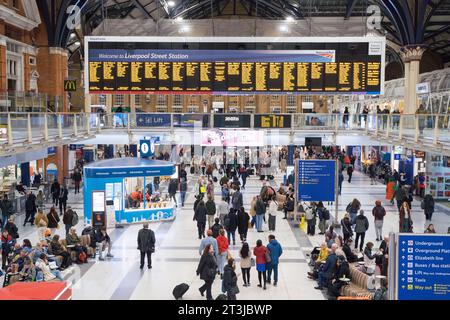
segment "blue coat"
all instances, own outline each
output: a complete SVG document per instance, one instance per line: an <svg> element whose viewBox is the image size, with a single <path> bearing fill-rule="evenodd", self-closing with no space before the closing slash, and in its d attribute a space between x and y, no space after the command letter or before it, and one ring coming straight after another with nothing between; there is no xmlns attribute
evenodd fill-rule
<svg viewBox="0 0 450 320"><path fill-rule="evenodd" d="M270 251L271 261L272 259L271 264L278 264L279 262L279 257L282 255L283 251L281 246L276 239L274 239L267 245L267 249Z"/></svg>

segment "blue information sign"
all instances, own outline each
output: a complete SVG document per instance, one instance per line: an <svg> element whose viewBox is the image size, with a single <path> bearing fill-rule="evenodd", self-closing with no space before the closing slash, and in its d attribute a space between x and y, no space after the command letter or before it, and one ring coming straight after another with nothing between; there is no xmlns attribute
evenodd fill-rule
<svg viewBox="0 0 450 320"><path fill-rule="evenodd" d="M450 235L420 234L399 234L398 239L398 257L397 280L398 300L450 300Z"/></svg>
<svg viewBox="0 0 450 320"><path fill-rule="evenodd" d="M297 201L335 201L335 180L336 160L299 160L298 167L298 184Z"/></svg>
<svg viewBox="0 0 450 320"><path fill-rule="evenodd" d="M136 117L136 123L138 127L161 127L170 126L171 124L171 115L169 114L137 114Z"/></svg>

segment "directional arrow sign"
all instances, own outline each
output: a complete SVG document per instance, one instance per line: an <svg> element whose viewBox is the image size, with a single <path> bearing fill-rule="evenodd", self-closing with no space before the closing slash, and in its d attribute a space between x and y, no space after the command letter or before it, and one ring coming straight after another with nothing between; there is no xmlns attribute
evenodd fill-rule
<svg viewBox="0 0 450 320"><path fill-rule="evenodd" d="M402 278L402 282L406 281L405 280L405 278Z"/></svg>
<svg viewBox="0 0 450 320"><path fill-rule="evenodd" d="M402 240L402 244L405 244L407 242L403 241Z"/></svg>
<svg viewBox="0 0 450 320"><path fill-rule="evenodd" d="M405 265L403 262L402 264L403 268Z"/></svg>
<svg viewBox="0 0 450 320"><path fill-rule="evenodd" d="M405 252L405 249L403 247L402 251Z"/></svg>
<svg viewBox="0 0 450 320"><path fill-rule="evenodd" d="M402 289L405 289L405 286L403 284Z"/></svg>
<svg viewBox="0 0 450 320"><path fill-rule="evenodd" d="M402 259L405 259L405 256L402 256Z"/></svg>
<svg viewBox="0 0 450 320"><path fill-rule="evenodd" d="M405 271L403 269L402 274L405 274Z"/></svg>

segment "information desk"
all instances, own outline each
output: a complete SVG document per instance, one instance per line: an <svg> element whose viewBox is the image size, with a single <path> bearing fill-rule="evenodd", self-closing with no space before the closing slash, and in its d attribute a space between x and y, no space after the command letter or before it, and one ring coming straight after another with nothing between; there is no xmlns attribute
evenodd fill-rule
<svg viewBox="0 0 450 320"><path fill-rule="evenodd" d="M172 162L134 158L120 158L105 160L84 166L84 220L86 224L91 224L95 227L113 227L117 224L125 224L148 221L170 220L174 218L174 205L168 198L167 192L163 193L159 185L164 179L177 178L172 176L176 173L176 165Z"/></svg>

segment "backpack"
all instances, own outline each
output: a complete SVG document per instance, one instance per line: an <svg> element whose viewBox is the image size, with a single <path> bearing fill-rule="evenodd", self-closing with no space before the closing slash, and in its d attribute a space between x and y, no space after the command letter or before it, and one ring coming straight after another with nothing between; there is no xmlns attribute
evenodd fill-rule
<svg viewBox="0 0 450 320"><path fill-rule="evenodd" d="M227 231L230 225L230 219L228 215L224 218L224 227Z"/></svg>
<svg viewBox="0 0 450 320"><path fill-rule="evenodd" d="M185 283L182 283L178 285L173 289L173 295L176 300L181 299L184 294L188 291L189 287L189 285Z"/></svg>
<svg viewBox="0 0 450 320"><path fill-rule="evenodd" d="M87 256L85 252L83 251L81 251L78 255L77 259L79 263L85 263L87 260Z"/></svg>
<svg viewBox="0 0 450 320"><path fill-rule="evenodd" d="M373 297L373 300L385 300L384 297L385 290L382 289L384 288L380 288L376 290Z"/></svg>
<svg viewBox="0 0 450 320"><path fill-rule="evenodd" d="M328 209L324 209L323 212L323 216L324 220L329 220L330 218L330 213Z"/></svg>
<svg viewBox="0 0 450 320"><path fill-rule="evenodd" d="M73 212L72 222L72 226L76 226L78 224L79 220L78 214L75 212Z"/></svg>

